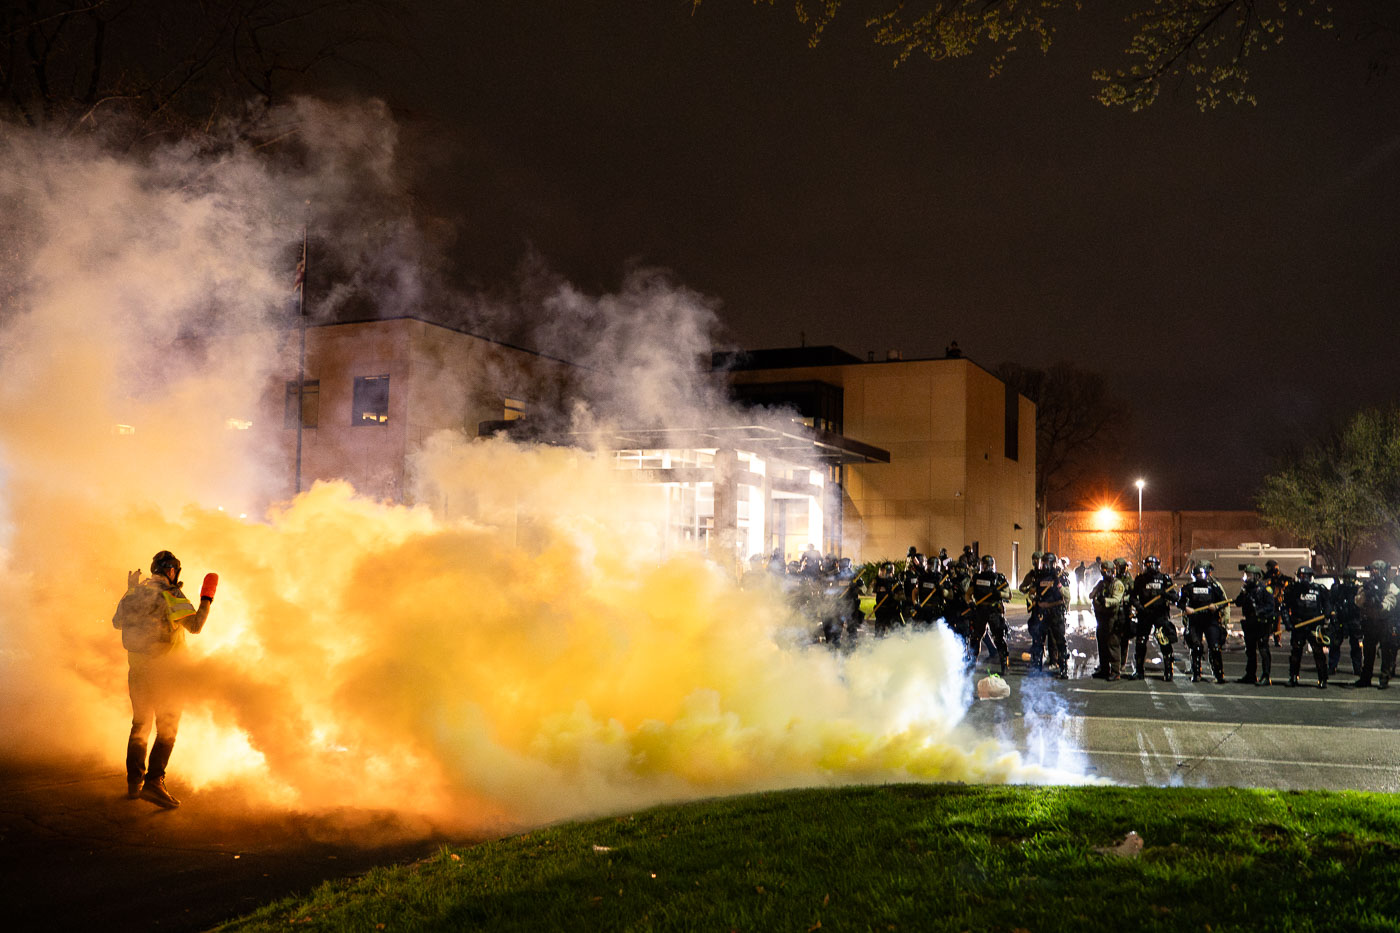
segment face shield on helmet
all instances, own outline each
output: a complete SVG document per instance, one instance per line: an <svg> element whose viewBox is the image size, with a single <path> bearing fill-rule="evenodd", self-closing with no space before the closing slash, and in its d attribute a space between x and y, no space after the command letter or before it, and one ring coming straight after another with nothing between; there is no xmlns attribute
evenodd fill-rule
<svg viewBox="0 0 1400 933"><path fill-rule="evenodd" d="M1149 569L1155 571L1160 569L1160 559L1155 555L1149 555L1144 560L1144 565Z"/></svg>
<svg viewBox="0 0 1400 933"><path fill-rule="evenodd" d="M1202 565L1197 565L1192 570L1192 577L1198 582L1205 582L1207 578L1207 568Z"/></svg>
<svg viewBox="0 0 1400 933"><path fill-rule="evenodd" d="M1314 576L1314 572L1312 566L1300 566L1296 573L1297 578L1301 581L1307 582L1312 580Z"/></svg>
<svg viewBox="0 0 1400 933"><path fill-rule="evenodd" d="M981 568L985 571L991 572L995 571L995 561L993 556L990 555L986 555L981 558Z"/></svg>

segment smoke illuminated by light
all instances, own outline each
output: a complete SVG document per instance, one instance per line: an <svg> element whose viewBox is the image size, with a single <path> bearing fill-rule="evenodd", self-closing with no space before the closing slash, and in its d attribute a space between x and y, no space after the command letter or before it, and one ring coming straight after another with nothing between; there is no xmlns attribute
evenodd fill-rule
<svg viewBox="0 0 1400 933"><path fill-rule="evenodd" d="M946 631L888 639L843 657L790 636L805 628L775 590L740 590L728 571L696 554L663 549L667 499L619 481L609 457L441 434L427 441L414 467L424 502L444 493L457 505L452 516L366 499L345 483L321 483L264 515L241 521L240 508L278 486L228 411L251 412L274 367L267 311L286 301L286 249L300 231L274 221L316 184L322 201L335 197L333 177L280 177L246 154L196 166L167 151L138 164L5 130L0 197L22 235L0 271L20 282L0 332L0 469L8 531L0 602L0 715L5 716L4 753L92 755L119 769L129 716L123 648L109 621L129 572L166 547L181 557L187 584L214 570L222 580L206 631L188 640L188 703L171 767L172 784L200 790L199 806L216 806L223 788L242 804L308 809L387 808L455 827L513 827L669 800L766 788L886 780L1059 781L1083 777L1029 763L1005 745L959 730L969 693L956 644ZM238 322L235 351L199 356L176 339L212 317ZM331 141L347 147L355 119L378 120L372 109L338 121ZM366 137L389 146L393 135L375 124ZM659 354L631 354L659 372Z"/></svg>

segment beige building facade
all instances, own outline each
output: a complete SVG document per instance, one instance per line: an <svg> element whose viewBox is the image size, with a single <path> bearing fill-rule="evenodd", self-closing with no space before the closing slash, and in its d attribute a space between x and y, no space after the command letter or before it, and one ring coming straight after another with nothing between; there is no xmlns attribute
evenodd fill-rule
<svg viewBox="0 0 1400 933"><path fill-rule="evenodd" d="M719 360L739 399L775 406L791 404L805 420L890 452L889 463L857 463L843 467L843 551L859 560L900 559L911 545L926 553L945 548L955 557L965 544L994 557L1007 576L1026 572L1035 540L1035 405L985 369L966 358L862 361L831 346L777 351L756 351Z"/></svg>
<svg viewBox="0 0 1400 933"><path fill-rule="evenodd" d="M307 327L300 439L300 489L307 489L318 479L345 479L369 497L401 502L411 502L409 457L429 436L446 428L474 438L481 421L521 418L534 410L555 410L571 390L575 369L569 363L419 319L405 317L382 320L314 325ZM297 484L297 379L300 333L295 328L282 334L278 369L266 387L255 426L257 441L286 474L283 495L291 496Z"/></svg>

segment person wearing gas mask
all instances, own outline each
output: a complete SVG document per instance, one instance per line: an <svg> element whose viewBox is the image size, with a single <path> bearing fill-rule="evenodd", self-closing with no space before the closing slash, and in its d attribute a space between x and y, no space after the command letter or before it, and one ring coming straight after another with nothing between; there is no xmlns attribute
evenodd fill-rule
<svg viewBox="0 0 1400 933"><path fill-rule="evenodd" d="M170 551L162 550L152 558L149 578L142 579L139 569L128 573L127 589L112 618L112 626L121 631L122 644L128 653L128 684L133 716L126 751L127 797L143 799L170 810L179 806L179 801L165 788L165 775L180 724L187 671L183 664L186 632L199 635L207 620L218 583L217 574L206 575L197 610L185 595L180 582L181 562ZM147 759L147 739L153 724L156 735Z"/></svg>
<svg viewBox="0 0 1400 933"><path fill-rule="evenodd" d="M1042 651L1046 651L1046 659L1060 679L1068 679L1068 656L1066 640L1066 624L1068 577L1063 571L1055 554L1047 553L1042 556L1042 566L1034 581L1034 596L1036 604L1042 615L1042 645L1032 643L1032 665L1035 670L1042 670Z"/></svg>
<svg viewBox="0 0 1400 933"><path fill-rule="evenodd" d="M1400 642L1396 629L1397 603L1400 603L1400 587L1389 578L1390 565L1382 560L1375 560L1370 566L1370 574L1356 600L1360 609L1363 635L1363 671L1353 686L1370 687L1377 651L1381 654L1381 667L1377 687L1386 689L1395 672L1397 646Z"/></svg>
<svg viewBox="0 0 1400 933"><path fill-rule="evenodd" d="M1201 681L1202 655L1207 654L1217 684L1224 684L1222 647L1224 640L1230 601L1220 584L1209 577L1209 568L1203 564L1193 568L1191 581L1182 587L1177 601L1187 625L1186 640L1191 650L1191 681Z"/></svg>
<svg viewBox="0 0 1400 933"><path fill-rule="evenodd" d="M1137 619L1133 624L1135 664L1131 679L1144 680L1148 639L1155 635L1163 666L1163 681L1172 681L1174 672L1173 646L1177 640L1176 628L1170 617L1169 607L1175 602L1176 586L1170 576L1161 571L1160 560L1156 555L1150 555L1143 560L1144 569L1132 582L1130 601Z"/></svg>
<svg viewBox="0 0 1400 933"><path fill-rule="evenodd" d="M1032 644L1031 670L1040 670L1040 654L1035 647L1039 644L1042 652L1044 635L1042 614L1035 601L1035 581L1039 572L1040 562L1043 555L1041 551L1034 551L1031 556L1029 568L1017 589L1025 596L1028 610L1027 623L1027 635Z"/></svg>
<svg viewBox="0 0 1400 933"><path fill-rule="evenodd" d="M1355 569L1345 568L1329 590L1329 600L1333 613L1333 622L1329 632L1330 642L1328 653L1329 678L1337 672L1344 643L1348 644L1353 677L1360 677L1363 667L1363 637L1360 611L1356 601L1361 589Z"/></svg>
<svg viewBox="0 0 1400 933"><path fill-rule="evenodd" d="M1321 636L1325 629L1330 612L1327 590L1315 581L1313 567L1303 566L1297 570L1295 581L1285 590L1285 624L1290 633L1289 688L1298 686L1302 655L1305 648L1311 648L1316 667L1318 688L1326 688L1328 676L1327 661Z"/></svg>
<svg viewBox="0 0 1400 933"><path fill-rule="evenodd" d="M1129 589L1122 579L1114 573L1111 565L1105 562L1100 565L1101 573L1089 593L1089 601L1094 613L1096 622L1096 637L1099 654L1099 666L1092 676L1115 682L1121 678L1121 617L1129 599Z"/></svg>
<svg viewBox="0 0 1400 933"><path fill-rule="evenodd" d="M1001 675L1005 676L1008 668L1008 650L1006 641L1005 602L1010 598L1009 583L1003 574L996 570L994 557L985 554L981 559L981 569L972 577L969 589L971 624L969 647L970 662L976 662L984 636L989 635L997 652Z"/></svg>
<svg viewBox="0 0 1400 933"><path fill-rule="evenodd" d="M1256 564L1247 564L1242 570L1242 589L1231 603L1241 608L1243 619L1242 627L1246 651L1246 672L1235 682L1248 684L1267 685L1271 683L1271 656L1269 644L1277 626L1276 603L1273 594L1262 581L1263 571Z"/></svg>

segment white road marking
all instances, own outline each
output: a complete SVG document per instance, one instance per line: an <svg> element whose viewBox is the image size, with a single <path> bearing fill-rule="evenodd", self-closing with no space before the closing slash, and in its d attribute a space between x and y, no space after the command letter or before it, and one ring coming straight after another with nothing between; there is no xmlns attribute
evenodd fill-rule
<svg viewBox="0 0 1400 933"><path fill-rule="evenodd" d="M1400 705L1400 697L1393 699L1371 698L1354 698L1334 695L1324 696L1302 696L1280 695L1275 693L1265 694L1228 694L1222 693L1208 699L1234 699L1276 701L1281 702L1310 702L1390 705ZM1176 693L1163 690L1149 689L1155 704L1160 696L1180 696L1188 699L1188 704L1192 705L1189 698L1200 698L1206 696L1198 693ZM1114 694L1120 696L1126 695L1120 690L1075 687L1072 692L1092 694Z"/></svg>
<svg viewBox="0 0 1400 933"><path fill-rule="evenodd" d="M1195 756L1202 761L1284 766L1337 768L1393 772L1397 767L1392 764L1372 764L1310 760L1273 759L1229 756ZM1165 757L1148 751L1136 752L1129 750L1106 750L1084 749L1084 754L1091 756L1095 755L1129 757L1141 755L1150 755L1156 758ZM1146 765L1143 771L1146 775Z"/></svg>
<svg viewBox="0 0 1400 933"><path fill-rule="evenodd" d="M1224 729L1237 728L1243 726L1253 728L1277 728L1291 731L1308 729L1325 731L1335 733L1340 730L1394 734L1400 731L1396 728L1301 724L1291 724L1275 727L1268 724L1230 721L1166 720L1156 718L1101 716L1086 715L1077 718L1084 720L1098 720L1117 723L1142 723L1158 726L1176 725L1190 727L1204 727Z"/></svg>

